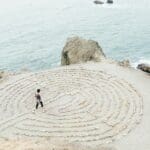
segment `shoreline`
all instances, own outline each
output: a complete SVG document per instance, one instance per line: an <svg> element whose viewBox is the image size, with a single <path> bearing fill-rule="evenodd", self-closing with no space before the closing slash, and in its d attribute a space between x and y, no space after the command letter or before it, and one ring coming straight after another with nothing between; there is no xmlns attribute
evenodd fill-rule
<svg viewBox="0 0 150 150"><path fill-rule="evenodd" d="M45 87L45 83L41 83L48 77L50 77L51 81L49 87L53 86L53 85L52 81L57 83L62 77L62 80L65 76L64 72L65 73L67 70L69 77L71 77L71 73L72 71L80 68L84 73L84 70L86 70L90 73L88 78L79 71L76 75L81 74L81 81L83 82L82 80L86 81L85 79L87 78L87 81L92 79L94 83L94 79L89 77L92 75L102 73L102 75L100 75L100 79L107 78L107 74L111 75L113 80L111 81L117 81L117 85L120 81L120 85L125 83L124 87L125 85L126 87L126 82L131 84L136 90L134 91L138 91L142 97L144 101L144 105L146 102L146 107L144 106L144 117L142 114L142 121L139 120L140 122L136 124L136 127L133 126L132 132L127 134L127 135L119 140L114 141L116 142L111 143L112 147L116 147L116 148L124 150L129 149L130 145L133 144L136 148L136 150L141 149L141 145L140 147L136 142L137 142L136 137L140 136L144 134L146 136L142 139L145 146L145 150L148 146L149 147L147 142L149 141L147 137L149 136L148 132L146 132L146 130L148 126L146 125L150 124L150 120L147 120L146 116L148 115L150 103L148 100L149 98L149 81L150 83L149 77L144 72L133 69L132 68L124 67L119 66L117 63L109 62L105 60L106 61L96 63L92 62L89 62L85 64L76 64L68 66L62 66L57 68L45 70L43 71L34 73L30 72L22 74L18 74L16 77L14 76L8 79L5 84L0 84L0 86L6 85L15 82L16 84L18 80L22 86L26 86L26 84L34 82L34 79L37 83L37 81L35 78L31 79L29 77L40 75L41 77L37 79L41 81L43 81L39 83L36 85L41 86L41 87L43 91ZM1 133L1 137L5 135L5 137L9 136L11 135L11 138L15 138L11 134L11 133L9 129L7 132ZM68 104L69 102L66 96L65 96L61 98L61 102L65 100ZM49 112L56 115L58 112L50 108ZM49 96L51 97L52 92L50 92L45 95L45 96ZM99 143L92 144L89 143L90 146L95 146ZM37 111L37 116L38 114L40 115L42 113L40 109L38 113ZM77 144L82 146L82 141ZM110 95L109 94L109 93L104 94L104 96ZM95 87L93 84L93 88L95 92ZM122 88L118 88L119 92ZM54 79L58 77L61 78L59 79ZM130 95L128 95L128 100L130 97ZM14 129L12 130L18 132L16 131L18 130ZM58 104L58 108L62 106L61 105L59 106ZM70 69L71 71L70 73L68 72ZM33 85L33 89L36 88ZM52 90L55 86L52 88L49 89ZM129 89L130 92L133 89ZM22 140L22 137L18 138ZM36 142L36 137L34 137L34 138ZM10 139L10 143L8 144L12 144ZM109 146L109 143L105 145ZM71 78L66 78L66 79L70 79ZM100 80L97 78L98 79L96 82ZM126 97L121 97L125 98L126 101ZM69 139L66 140L69 142ZM104 72L104 76L103 78L103 74ZM45 75L45 79L43 78ZM100 82L101 84L104 82ZM128 88L128 86L124 89ZM64 94L65 92L63 88ZM2 113L7 115L6 113ZM57 134L61 134L61 132ZM84 104L82 101L83 105L84 105L85 101ZM97 127L96 123L95 126ZM47 85L46 88L48 88ZM134 94L131 95L134 96ZM32 145L34 145L33 142ZM56 77L55 75L56 72ZM87 74L86 72L85 75ZM109 80L109 75L108 78ZM67 91L66 94L68 93ZM31 109L28 105L29 108ZM48 112L47 108L46 109Z"/></svg>
<svg viewBox="0 0 150 150"><path fill-rule="evenodd" d="M30 70L30 68L25 68L18 70L11 70L13 71L7 70L0 70L0 81L2 81L4 76L4 78L6 77L7 79L7 77L21 74L26 73L37 73L43 71L56 69L55 68L63 67L60 65L57 66L55 66L51 68L43 69L34 70ZM122 61L115 60L111 58L106 58L106 61L110 62L108 63L113 63L118 65L119 66L132 69L135 70L137 70L142 72L144 71L139 70L137 67L138 65L143 63L150 64L150 61L149 60L145 60L141 59L143 60L136 62L138 63L131 63L129 60L129 64L125 64L124 65L124 61L126 63L126 61L128 62L128 60L122 60ZM86 63L82 63L85 64L90 62L84 62ZM149 75L149 74L145 72L145 73Z"/></svg>
<svg viewBox="0 0 150 150"><path fill-rule="evenodd" d="M4 141L0 140L2 146L7 150L12 149L17 150L20 148L16 140L19 140L19 144L21 145L21 149L25 149L28 144L29 148L37 150L37 145L46 150L56 149L61 150L67 146L68 150L84 149L95 150L133 150L150 149L149 141L150 137L148 130L150 125L149 113L150 103L149 99L150 95L150 79L148 73L133 68L128 60L118 61L106 57L101 47L96 41L88 40L78 37L74 37L68 39L61 56L61 66L50 69L39 70L34 72L26 69L17 73L1 73L4 77L2 82L0 84L0 110L3 115L0 116L0 138L5 139ZM41 95L44 106L44 108L35 109L35 92L38 88L41 89ZM62 142L53 144L52 139L63 141L64 147L58 145ZM138 137L144 136L141 143L137 141Z"/></svg>
<svg viewBox="0 0 150 150"><path fill-rule="evenodd" d="M11 69L0 69L0 72L7 72L18 73L16 74L23 72L36 72L49 69L53 69L61 66L61 63L60 65L61 62L58 62L59 65L54 66L49 68L41 69L37 69L33 70L30 68L25 68ZM142 58L135 62L130 61L131 60L124 58L126 59L118 60L117 60L111 57L107 57L107 59L112 60L115 62L116 61L117 62L121 62L125 60L129 60L131 66L131 68L136 69L134 70L138 70L137 67L138 65L143 63L150 64L150 60L148 59L146 59Z"/></svg>

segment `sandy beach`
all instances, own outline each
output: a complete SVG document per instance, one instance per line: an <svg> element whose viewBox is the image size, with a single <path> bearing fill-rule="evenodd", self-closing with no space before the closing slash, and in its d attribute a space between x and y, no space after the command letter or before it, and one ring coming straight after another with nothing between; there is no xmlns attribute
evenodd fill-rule
<svg viewBox="0 0 150 150"><path fill-rule="evenodd" d="M23 139L32 139L30 146L34 149L39 149L33 145L39 140L39 143L43 145L45 150L53 148L48 146L41 139L53 139L83 146L86 146L97 149L98 146L100 150L102 146L108 146L120 150L142 150L140 149L148 150L150 147L149 141L150 137L150 121L149 117L150 111L150 103L149 99L150 95L150 80L149 75L141 71L132 68L119 66L115 63L111 63L107 61L104 61L100 63L96 63L88 62L90 63L59 67L54 69L41 71L39 72L23 73L18 75L10 76L0 84L0 110L2 115L0 117L0 136L2 140L0 148L3 149L12 149L11 146L19 145L14 140L29 142ZM37 88L41 88L43 101L44 101L44 109L41 108L35 111L35 104L34 93ZM21 149L25 149L27 144L22 145ZM55 149L63 149L62 147Z"/></svg>
<svg viewBox="0 0 150 150"><path fill-rule="evenodd" d="M58 1L50 0L28 0L24 1L20 0L0 0L0 59L0 150L150 150L150 43L150 21L149 17L150 11L150 0L65 0Z"/></svg>

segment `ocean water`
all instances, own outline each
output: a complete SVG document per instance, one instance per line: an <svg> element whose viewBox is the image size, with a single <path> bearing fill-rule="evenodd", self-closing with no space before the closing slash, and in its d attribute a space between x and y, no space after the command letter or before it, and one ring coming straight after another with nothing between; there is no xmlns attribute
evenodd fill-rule
<svg viewBox="0 0 150 150"><path fill-rule="evenodd" d="M32 70L38 70L50 68L60 65L61 52L65 43L67 38L78 35L84 38L91 39L98 41L103 49L105 54L109 57L119 60L125 59L129 59L134 65L143 61L150 62L150 0L114 0L114 5L103 4L105 5L95 5L92 0L63 0L59 1L49 0L0 0L0 70L19 70L25 68Z"/></svg>

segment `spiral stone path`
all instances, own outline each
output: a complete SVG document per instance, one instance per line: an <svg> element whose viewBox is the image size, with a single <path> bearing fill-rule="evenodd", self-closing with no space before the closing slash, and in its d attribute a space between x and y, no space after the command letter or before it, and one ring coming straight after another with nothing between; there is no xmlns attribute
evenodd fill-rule
<svg viewBox="0 0 150 150"><path fill-rule="evenodd" d="M142 98L136 89L129 83L122 79L102 71L91 70L80 67L65 67L36 73L28 73L13 77L13 80L7 81L0 85L0 137L10 138L15 137L48 137L57 138L70 141L71 142L78 142L88 144L105 144L113 141L119 139L130 132L141 120L143 112L143 105ZM34 112L35 104L35 100L34 95L37 88L41 88L41 93L44 104L44 109L40 108Z"/></svg>

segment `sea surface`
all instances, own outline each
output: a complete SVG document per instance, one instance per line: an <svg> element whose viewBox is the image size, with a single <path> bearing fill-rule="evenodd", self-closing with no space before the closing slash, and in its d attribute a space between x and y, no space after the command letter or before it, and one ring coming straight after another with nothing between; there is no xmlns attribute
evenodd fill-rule
<svg viewBox="0 0 150 150"><path fill-rule="evenodd" d="M92 0L0 0L0 70L12 70L16 71L21 69L40 70L54 67L60 65L61 52L65 44L67 38L77 35L87 39L92 39L98 41L103 49L105 54L109 57L119 60L128 59L135 65L140 62L150 62L150 0L114 0L114 4L95 5Z"/></svg>

